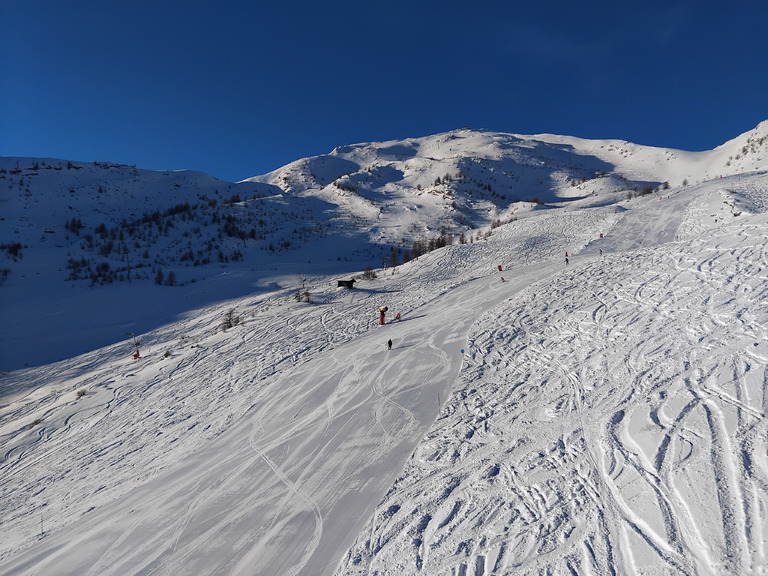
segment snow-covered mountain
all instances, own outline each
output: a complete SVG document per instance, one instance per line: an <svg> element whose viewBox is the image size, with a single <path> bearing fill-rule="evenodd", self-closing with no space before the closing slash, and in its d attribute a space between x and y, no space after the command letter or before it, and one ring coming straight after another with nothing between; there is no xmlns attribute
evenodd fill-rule
<svg viewBox="0 0 768 576"><path fill-rule="evenodd" d="M464 129L424 138L338 147L331 154L299 160L270 174L248 180L278 187L291 195L319 197L369 221L372 239L407 246L415 234L444 229L456 234L475 227L488 226L493 219L513 217L526 203L563 204L578 200L578 206L614 203L618 194L632 195L653 189L696 183L721 176L753 171L764 167L768 153L768 126L767 122L712 151L695 153L641 146L622 141L607 140L599 141L552 135L523 136Z"/></svg>
<svg viewBox="0 0 768 576"><path fill-rule="evenodd" d="M128 332L144 332L161 325L190 308L227 297L248 294L254 287L297 286L300 276L345 273L393 260L406 261L441 234L455 241L482 237L490 228L539 210L611 205L630 197L760 169L768 157L768 121L712 151L696 153L640 146L620 141L598 141L551 135L525 136L464 129L429 137L339 147L330 154L299 160L275 172L238 183L226 183L201 173L148 171L104 162L82 163L54 159L0 158L0 285L6 295L0 332L0 370L15 369L61 359L116 341Z"/></svg>
<svg viewBox="0 0 768 576"><path fill-rule="evenodd" d="M707 153L687 152L551 135L524 136L464 130L423 138L343 147L240 183L225 183L200 173L143 171L133 167L21 158L0 158L0 238L4 257L0 368L11 369L0 376L0 562L2 574L617 574L761 574L768 568L768 468L765 237L768 230L768 121ZM358 278L354 290L336 287L336 279ZM387 325L378 326L378 309L388 307ZM133 359L133 335L140 341L140 358Z"/></svg>

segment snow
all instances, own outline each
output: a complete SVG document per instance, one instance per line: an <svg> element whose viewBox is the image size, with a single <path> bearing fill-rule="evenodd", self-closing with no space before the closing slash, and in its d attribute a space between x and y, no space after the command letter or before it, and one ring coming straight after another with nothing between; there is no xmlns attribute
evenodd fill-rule
<svg viewBox="0 0 768 576"><path fill-rule="evenodd" d="M608 574L615 569L651 573L762 573L765 569L765 455L762 447L765 436L765 354L764 269L764 214L750 222L721 228L691 240L673 242L629 253L613 253L568 270L558 281L539 283L486 314L471 330L467 364L442 412L347 557L344 574L384 572L402 564L405 573L452 573L540 573L548 571Z"/></svg>
<svg viewBox="0 0 768 576"><path fill-rule="evenodd" d="M0 573L6 574L238 574L283 575L442 574L767 574L768 493L766 251L768 172L763 168L705 179L691 164L679 163L673 176L692 174L690 184L627 200L625 191L606 189L572 201L553 193L549 207L511 206L517 219L496 227L490 237L442 248L365 281L349 263L326 257L331 238L319 237L292 260L277 254L266 266L231 265L189 286L113 285L89 289L73 287L67 300L42 286L31 292L32 248L25 255L25 282L13 272L0 290L13 290L23 312L2 308L30 345L56 313L56 301L88 317L80 332L67 332L67 321L55 325L66 336L99 343L86 329L119 331L117 339L60 360L5 372L0 381ZM370 162L415 162L427 145L471 149L530 138L459 132L430 139L350 146L333 152L346 162L312 160L318 178ZM84 313L90 300L101 311L107 302L145 299L164 294L164 301L151 306L151 329L139 329L134 310L103 317ZM404 184L386 176L366 185L377 206L406 207L424 196L400 197ZM632 144L635 154L623 169L642 181L663 182L645 162L654 154ZM305 279L313 304L295 301L296 275L307 260L318 267ZM327 181L286 195L302 203L329 193ZM376 233L390 238L397 223L385 207ZM141 340L141 359L132 360L129 330ZM359 275L355 290L337 288L335 280ZM380 306L389 307L387 326L377 326ZM238 322L224 331L221 321L230 310ZM443 213L430 204L423 218L438 220ZM247 186L276 186L270 174ZM605 143L583 142L578 150L600 150ZM38 315L24 297L41 301ZM733 140L740 150L749 136Z"/></svg>

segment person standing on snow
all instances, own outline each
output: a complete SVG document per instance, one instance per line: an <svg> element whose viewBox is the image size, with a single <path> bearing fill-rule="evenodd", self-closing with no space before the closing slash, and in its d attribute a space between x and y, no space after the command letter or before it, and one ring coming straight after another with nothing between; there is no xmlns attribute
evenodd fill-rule
<svg viewBox="0 0 768 576"><path fill-rule="evenodd" d="M392 341L390 338L387 343L389 351L390 350L392 349Z"/></svg>

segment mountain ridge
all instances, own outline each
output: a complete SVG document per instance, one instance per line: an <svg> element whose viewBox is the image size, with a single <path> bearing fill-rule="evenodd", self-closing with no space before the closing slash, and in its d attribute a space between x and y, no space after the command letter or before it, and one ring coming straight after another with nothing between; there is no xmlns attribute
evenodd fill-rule
<svg viewBox="0 0 768 576"><path fill-rule="evenodd" d="M719 177L765 169L768 156L768 121L708 152L688 152L642 146L616 140L588 140L558 135L520 135L464 129L424 137L339 146L329 154L300 159L264 175L231 184L196 171L153 171L107 162L86 163L42 158L0 157L0 209L0 289L5 292L7 322L0 336L0 371L62 358L114 340L129 331L141 332L184 312L182 302L191 307L270 286L295 287L298 277L345 274L412 258L430 241L442 237L440 243L479 240L496 226L545 210L572 210L590 206L621 205L637 196ZM115 319L105 327L82 322L76 309L91 299L102 317ZM81 326L83 346L53 336L68 326ZM302 256L309 245L323 247L321 260ZM46 350L31 351L34 341L47 341ZM110 298L92 298L94 289L107 292ZM91 345L87 333L100 334Z"/></svg>

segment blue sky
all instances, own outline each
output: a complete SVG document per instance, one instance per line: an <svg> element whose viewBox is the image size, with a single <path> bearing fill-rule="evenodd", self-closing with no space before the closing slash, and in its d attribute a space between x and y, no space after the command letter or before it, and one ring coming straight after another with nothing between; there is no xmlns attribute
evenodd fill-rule
<svg viewBox="0 0 768 576"><path fill-rule="evenodd" d="M542 0L535 2L479 1L302 2L162 1L0 0L0 155L111 161L152 169L195 169L232 181L265 173L302 157L327 153L339 145L423 136L462 127L526 134L546 132L590 138L619 138L642 144L693 150L710 149L768 119L768 1L639 1L585 2Z"/></svg>

